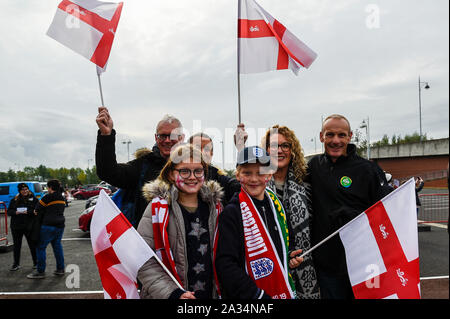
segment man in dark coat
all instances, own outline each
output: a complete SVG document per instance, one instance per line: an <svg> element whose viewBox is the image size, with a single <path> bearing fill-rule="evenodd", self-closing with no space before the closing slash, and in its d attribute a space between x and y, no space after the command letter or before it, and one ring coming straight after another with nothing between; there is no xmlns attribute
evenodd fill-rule
<svg viewBox="0 0 450 319"><path fill-rule="evenodd" d="M361 157L356 154L356 146L350 143L352 134L348 120L340 115L331 115L324 120L319 140L324 144L325 152L311 159L308 164L308 180L312 186L312 202L313 206L312 237L313 244L316 244L367 209L381 199L389 192L385 186L387 182L385 177L378 165ZM334 236L313 252L321 293L323 299L353 299L352 288L348 276L344 249L339 236Z"/></svg>
<svg viewBox="0 0 450 319"><path fill-rule="evenodd" d="M113 121L106 107L100 107L96 121L99 129L97 138L96 153L96 162L97 174L100 179L107 182L112 185L127 190L131 190L136 193L135 204L135 215L133 224L137 226L148 203L143 197L140 189L144 184L153 180L158 177L168 158L171 150L173 146L184 141L184 134L182 134L182 126L180 121L174 117L167 115L158 123L156 130L155 137L156 143L152 150L137 158L126 163L117 163L115 151L115 139L116 133L113 127Z"/></svg>

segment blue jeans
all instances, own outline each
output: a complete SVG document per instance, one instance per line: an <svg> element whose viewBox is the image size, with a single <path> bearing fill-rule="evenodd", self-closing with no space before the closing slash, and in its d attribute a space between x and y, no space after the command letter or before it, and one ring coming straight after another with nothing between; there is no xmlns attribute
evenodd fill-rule
<svg viewBox="0 0 450 319"><path fill-rule="evenodd" d="M51 243L56 261L57 270L65 270L63 250L61 242L62 236L63 236L64 228L59 228L51 226L42 225L41 227L39 241L36 249L37 257L37 268L38 272L45 272L46 264L46 249L49 243Z"/></svg>

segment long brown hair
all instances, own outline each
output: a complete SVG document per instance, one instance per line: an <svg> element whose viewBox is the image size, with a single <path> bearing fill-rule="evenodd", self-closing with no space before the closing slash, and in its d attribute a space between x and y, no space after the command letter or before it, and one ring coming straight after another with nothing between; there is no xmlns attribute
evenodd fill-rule
<svg viewBox="0 0 450 319"><path fill-rule="evenodd" d="M291 149L292 157L290 165L292 167L295 178L298 183L302 182L306 175L307 165L301 145L294 132L285 126L281 126L277 124L268 129L265 135L262 139L261 146L267 150L268 150L270 142L270 135L280 134L284 136L291 145Z"/></svg>
<svg viewBox="0 0 450 319"><path fill-rule="evenodd" d="M204 161L202 152L197 148L190 144L185 144L178 146L172 151L170 156L167 162L161 172L158 178L159 179L171 185L174 183L170 179L170 173L172 172L176 165L189 158L193 163L201 163L205 172L204 175L207 176L208 170L208 164Z"/></svg>

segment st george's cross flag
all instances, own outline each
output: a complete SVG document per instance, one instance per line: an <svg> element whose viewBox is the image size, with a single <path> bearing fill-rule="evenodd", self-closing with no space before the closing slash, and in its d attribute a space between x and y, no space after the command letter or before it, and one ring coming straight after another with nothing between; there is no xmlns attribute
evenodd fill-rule
<svg viewBox="0 0 450 319"><path fill-rule="evenodd" d="M139 299L136 280L138 271L145 262L151 258L156 256L152 250L124 216L106 193L102 190L97 201L93 215L90 228L92 248L95 256L104 292L105 299Z"/></svg>
<svg viewBox="0 0 450 319"><path fill-rule="evenodd" d="M277 20L268 13L254 0L239 0L238 25L238 37L239 73L244 74L265 72L276 70L290 69L297 75L301 67L309 68L316 58L317 54L301 41Z"/></svg>
<svg viewBox="0 0 450 319"><path fill-rule="evenodd" d="M58 6L55 16L47 32L47 35L69 48L87 58L101 68L105 68L106 64L108 60L122 10L123 3L104 2L95 0L63 0Z"/></svg>
<svg viewBox="0 0 450 319"><path fill-rule="evenodd" d="M414 179L411 179L371 207L342 228L339 232L345 251L348 272L355 298L360 299L420 299L420 282L418 236Z"/></svg>

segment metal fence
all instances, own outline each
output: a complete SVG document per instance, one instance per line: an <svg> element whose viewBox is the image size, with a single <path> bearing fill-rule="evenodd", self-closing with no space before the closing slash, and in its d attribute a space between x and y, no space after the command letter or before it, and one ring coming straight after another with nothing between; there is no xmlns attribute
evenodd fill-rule
<svg viewBox="0 0 450 319"><path fill-rule="evenodd" d="M7 212L7 208L4 202L0 202L0 246L8 246L8 225Z"/></svg>
<svg viewBox="0 0 450 319"><path fill-rule="evenodd" d="M448 223L449 209L449 193L443 193L441 194L424 194L418 195L421 201L421 205L418 216L419 223Z"/></svg>

